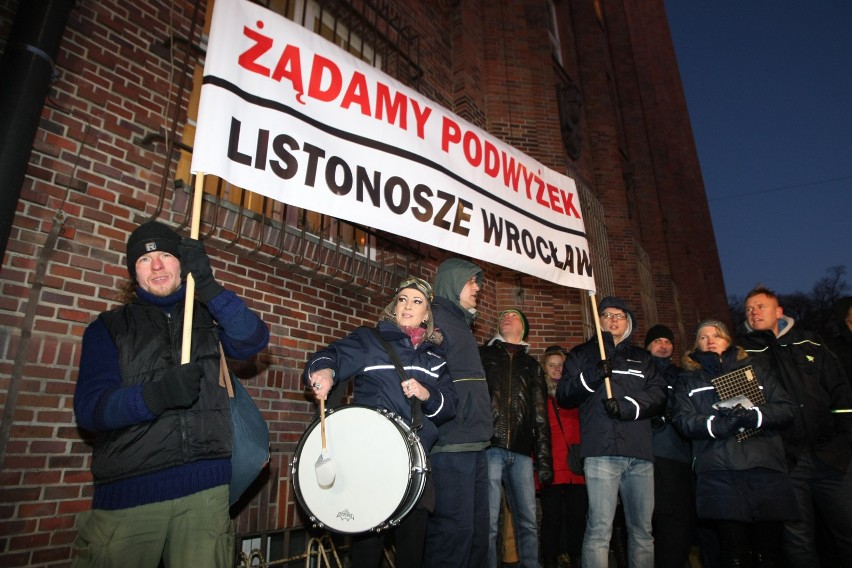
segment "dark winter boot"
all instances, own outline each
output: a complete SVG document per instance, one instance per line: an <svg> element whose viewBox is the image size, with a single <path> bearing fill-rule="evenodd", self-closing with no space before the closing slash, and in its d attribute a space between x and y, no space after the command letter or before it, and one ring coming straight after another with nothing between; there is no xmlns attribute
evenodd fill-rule
<svg viewBox="0 0 852 568"><path fill-rule="evenodd" d="M757 553L755 565L758 568L781 568L783 564L778 554L772 553Z"/></svg>
<svg viewBox="0 0 852 568"><path fill-rule="evenodd" d="M723 559L723 564L724 568L755 568L750 554L746 555L737 555L731 556L726 559L727 560Z"/></svg>

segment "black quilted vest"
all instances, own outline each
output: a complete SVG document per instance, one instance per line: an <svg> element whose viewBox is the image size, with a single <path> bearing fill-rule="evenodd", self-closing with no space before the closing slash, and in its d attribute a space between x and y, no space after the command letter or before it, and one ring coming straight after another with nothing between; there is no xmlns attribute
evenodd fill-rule
<svg viewBox="0 0 852 568"><path fill-rule="evenodd" d="M204 374L199 398L191 408L167 410L155 420L99 434L94 445L92 470L95 483L105 483L160 471L199 460L229 458L231 454L231 433L230 408L226 390L219 386L219 362L218 345L220 329L204 306L196 302L193 320L191 361L202 361ZM138 300L100 315L118 349L123 387L158 380L169 369L180 364L184 303L179 303L171 314Z"/></svg>

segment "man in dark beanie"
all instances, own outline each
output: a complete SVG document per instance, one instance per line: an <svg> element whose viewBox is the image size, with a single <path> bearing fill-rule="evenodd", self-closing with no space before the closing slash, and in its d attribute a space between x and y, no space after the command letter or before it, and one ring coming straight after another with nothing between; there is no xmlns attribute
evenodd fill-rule
<svg viewBox="0 0 852 568"><path fill-rule="evenodd" d="M618 497L622 499L628 535L628 553L631 566L649 568L654 567L654 549L652 533L652 516L654 505L652 429L650 419L664 411L666 400L666 383L657 372L648 352L630 344L629 338L636 324L634 315L622 298L608 297L600 301L598 312L606 358L601 361L600 348L596 336L574 348L566 359L556 395L559 405L568 408L579 407L584 470L589 500L589 507L582 556L584 566L606 568L608 564L609 549ZM612 397L607 396L606 377L610 378Z"/></svg>
<svg viewBox="0 0 852 568"><path fill-rule="evenodd" d="M658 324L651 327L646 334L644 343L644 347L653 354L653 349L649 349L649 345L658 340L665 340L657 342L661 345L666 345L671 348L674 342L674 335L671 329L664 325ZM668 355L663 355L667 357L671 357L671 351L670 349ZM666 344L665 339L668 343Z"/></svg>
<svg viewBox="0 0 852 568"><path fill-rule="evenodd" d="M128 271L132 280L136 282L136 263L139 258L148 253L155 251L165 252L179 258L180 254L181 237L165 224L155 221L151 221L141 225L131 233L126 246L126 259Z"/></svg>
<svg viewBox="0 0 852 568"><path fill-rule="evenodd" d="M529 355L527 339L529 326L526 316L519 309L507 309L498 316L497 335L479 350L490 392L494 431L490 446L486 451L488 463L490 524L488 566L498 566L497 536L504 487L516 534L516 542L521 566L539 566L539 545L536 509L535 470L544 486L553 482L550 427L547 409L547 385L543 370L537 359Z"/></svg>
<svg viewBox="0 0 852 568"><path fill-rule="evenodd" d="M695 516L695 502L691 464L691 443L679 433L672 423L674 392L681 368L672 362L674 335L671 329L658 323L649 329L645 337L645 348L649 352L659 374L667 383L667 403L663 412L651 418L653 435L655 505L653 516L655 563L658 568L680 568L687 564L694 538Z"/></svg>
<svg viewBox="0 0 852 568"><path fill-rule="evenodd" d="M219 383L219 345L232 358L246 360L266 348L270 330L237 295L215 281L204 246L197 240L182 238L165 224L153 220L138 227L127 241L127 268L136 288L131 302L101 314L86 328L83 338L79 372L73 401L78 427L95 433L91 466L94 483L91 509L78 516L75 566L118 566L132 558L135 565L157 566L163 557L167 565L226 567L233 565L233 530L228 512L232 429L227 391ZM185 296L184 278L191 273L195 279L197 294L193 312L191 357L188 363L180 364Z"/></svg>

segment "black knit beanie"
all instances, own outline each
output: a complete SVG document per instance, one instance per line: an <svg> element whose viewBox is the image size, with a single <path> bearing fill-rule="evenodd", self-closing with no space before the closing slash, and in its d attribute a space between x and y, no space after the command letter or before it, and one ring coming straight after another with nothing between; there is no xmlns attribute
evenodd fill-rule
<svg viewBox="0 0 852 568"><path fill-rule="evenodd" d="M655 340L661 338L667 338L674 344L674 336L672 330L666 326L659 324L650 328L646 334L644 344L646 348Z"/></svg>
<svg viewBox="0 0 852 568"><path fill-rule="evenodd" d="M130 234L126 247L126 257L128 271L132 279L136 280L135 266L138 259L145 254L155 251L164 251L179 257L179 246L182 240L177 233L166 225L157 221L150 221L141 225Z"/></svg>

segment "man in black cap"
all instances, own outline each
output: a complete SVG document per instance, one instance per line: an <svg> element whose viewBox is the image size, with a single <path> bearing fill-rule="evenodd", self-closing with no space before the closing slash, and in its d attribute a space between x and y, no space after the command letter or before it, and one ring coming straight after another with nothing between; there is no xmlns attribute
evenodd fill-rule
<svg viewBox="0 0 852 568"><path fill-rule="evenodd" d="M601 361L600 348L595 337L576 347L570 352L557 388L557 402L564 407L579 407L584 468L589 499L589 510L582 554L584 567L607 568L613 521L620 493L623 504L628 533L628 552L632 567L650 568L654 566L654 549L652 531L652 516L654 504L652 432L650 418L663 412L666 401L666 383L657 372L648 351L630 344L629 338L636 324L634 316L624 301L616 297L607 297L602 300L598 308L606 358ZM606 378L610 379L612 396L607 395Z"/></svg>
<svg viewBox="0 0 852 568"><path fill-rule="evenodd" d="M215 281L204 246L198 240L182 238L165 224L153 220L138 227L127 241L127 266L135 290L129 303L100 314L84 333L73 407L79 427L95 433L91 466L94 483L92 509L79 515L75 566L118 566L132 558L135 565L157 566L163 557L166 565L225 567L233 565L233 530L228 513L232 447L230 405L225 388L219 385L220 345L226 356L246 360L266 348L270 330L237 295ZM188 363L180 364L185 297L184 277L193 274L197 292L193 311L191 357Z"/></svg>
<svg viewBox="0 0 852 568"><path fill-rule="evenodd" d="M479 349L491 397L492 414L494 421L494 434L486 454L488 463L490 526L488 557L488 566L498 566L497 539L502 498L504 488L516 535L516 541L521 566L539 567L539 547L536 508L535 469L542 484L549 486L553 479L550 427L547 409L547 385L543 370L538 361L528 353L529 345L527 341L529 326L526 316L519 309L507 309L498 316L497 336Z"/></svg>
<svg viewBox="0 0 852 568"><path fill-rule="evenodd" d="M695 514L693 475L691 468L691 443L676 430L671 421L674 398L673 393L681 368L672 362L674 335L671 329L664 325L658 324L650 328L645 337L644 347L650 354L659 375L663 377L667 385L667 403L664 411L651 419L653 439L655 503L653 518L655 562L657 568L681 568L687 564L694 536Z"/></svg>

